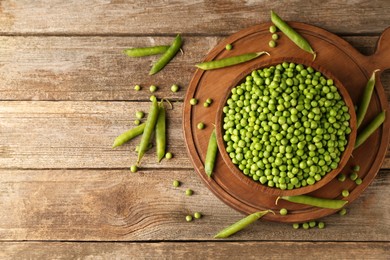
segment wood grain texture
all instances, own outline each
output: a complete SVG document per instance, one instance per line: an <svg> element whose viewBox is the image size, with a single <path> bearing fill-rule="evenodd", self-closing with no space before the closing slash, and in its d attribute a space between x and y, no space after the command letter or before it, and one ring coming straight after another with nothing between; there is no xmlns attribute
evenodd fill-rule
<svg viewBox="0 0 390 260"><path fill-rule="evenodd" d="M198 176L191 170L142 170L137 173L131 173L127 170L0 170L0 241L17 240L118 241L211 240L218 231L242 218L243 215L235 211L216 198L201 182ZM327 225L326 229L294 230L290 224L284 224L259 221L228 239L233 240L276 241L385 241L390 242L390 192L387 188L390 184L390 171L381 171L373 183L355 202L348 206L348 214L343 217L336 214L322 219ZM185 222L185 215L199 211L203 213L204 218L191 222ZM183 183L179 188L174 188L171 183L175 178ZM195 192L192 197L185 196L185 191L189 187Z"/></svg>
<svg viewBox="0 0 390 260"><path fill-rule="evenodd" d="M111 147L114 139L118 135L134 126L135 114L138 110L147 112L151 102L78 102L68 101L60 102L38 101L2 101L0 107L0 168L36 169L83 168L127 168L136 162L135 146L139 144L140 138L135 139L120 147L113 149ZM150 150L143 159L141 166L148 168L180 168L188 169L192 168L184 143L182 128L182 102L173 102L174 110L167 110L168 130L167 149L174 154L174 158L157 163L154 149ZM390 155L389 150L382 168L390 168Z"/></svg>
<svg viewBox="0 0 390 260"><path fill-rule="evenodd" d="M150 94L148 89L151 84L159 85L158 96L176 100L183 100L188 84L195 70L195 64L203 59L208 52L226 37L219 36L212 37L184 36L184 55L179 54L160 72L153 76L148 76L150 66L158 57L130 58L121 53L125 48L165 44L169 44L173 37L71 37L12 37L2 36L0 40L0 100L123 100L132 101L147 100ZM378 36L349 36L344 38L365 55L373 54ZM390 101L390 71L382 73L382 82ZM173 94L170 90L171 84L178 84L182 86L179 92ZM141 84L145 88L139 93L133 90L134 84Z"/></svg>
<svg viewBox="0 0 390 260"><path fill-rule="evenodd" d="M94 0L81 2L76 0L64 1L57 0L23 1L15 1L8 0L1 1L0 18L0 31L4 34L36 33L47 34L171 34L179 32L202 34L228 34L258 23L270 21L270 10L275 10L284 19L288 21L299 21L319 26L337 33L379 33L390 24L390 2L381 0L365 1L341 1L333 0L317 2L311 2L299 0L289 4L287 9L284 2L271 0L211 1L205 0L155 1L149 0L140 2L131 0Z"/></svg>
<svg viewBox="0 0 390 260"><path fill-rule="evenodd" d="M72 243L66 242L62 243L54 242L50 243L32 242L22 242L20 243L10 242L8 243L0 243L0 258L7 259L95 259L227 259L259 259L259 256L266 256L267 259L299 259L373 259L378 260L387 259L389 252L389 243L383 242L356 242L352 243L348 242L221 242L188 242L132 243Z"/></svg>

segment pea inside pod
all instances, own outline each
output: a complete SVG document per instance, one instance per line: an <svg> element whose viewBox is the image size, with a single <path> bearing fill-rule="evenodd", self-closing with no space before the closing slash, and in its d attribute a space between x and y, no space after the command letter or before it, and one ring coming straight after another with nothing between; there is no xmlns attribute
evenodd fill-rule
<svg viewBox="0 0 390 260"><path fill-rule="evenodd" d="M154 46L148 47L132 48L126 49L123 51L127 56L134 57L141 57L155 55L159 54L164 53L168 50L170 46L168 45L163 45L161 46Z"/></svg>
<svg viewBox="0 0 390 260"><path fill-rule="evenodd" d="M282 196L278 197L275 204L277 204L278 200L280 199L295 203L303 204L322 208L336 209L340 209L341 208L346 204L349 202L345 200L338 200L319 198L306 195L298 195L296 196Z"/></svg>
<svg viewBox="0 0 390 260"><path fill-rule="evenodd" d="M217 60L210 61L197 64L196 63L196 67L197 67L204 70L211 70L231 66L245 62L252 60L256 58L265 54L270 55L268 52L264 51L260 52L258 52L242 54L243 55L234 56Z"/></svg>

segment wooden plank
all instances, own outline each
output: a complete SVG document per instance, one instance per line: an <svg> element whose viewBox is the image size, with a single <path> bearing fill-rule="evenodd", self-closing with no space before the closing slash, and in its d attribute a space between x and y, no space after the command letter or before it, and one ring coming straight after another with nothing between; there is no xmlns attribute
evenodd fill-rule
<svg viewBox="0 0 390 260"><path fill-rule="evenodd" d="M69 34L156 34L166 33L173 34L179 32L202 34L227 34L255 24L270 21L270 9L276 10L285 20L299 21L323 27L336 33L381 33L390 23L390 5L388 1L376 0L365 3L350 1L341 2L336 0L317 2L310 2L302 0L296 1L286 9L283 2L270 0L264 1L198 1L200 0L170 2L149 0L140 2L128 1L101 1L97 0L81 1L74 0L53 2L48 0L32 1L13 1L7 0L1 2L0 29L1 33L16 34L24 33Z"/></svg>
<svg viewBox="0 0 390 260"><path fill-rule="evenodd" d="M126 170L0 170L0 241L19 240L122 241L211 240L218 231L243 217L243 215L226 206L211 193L192 170L143 170L134 174ZM389 216L390 204L390 171L381 171L379 175L358 200L348 206L348 214L342 217L337 214L321 219L327 224L326 229L294 230L290 224L283 224L260 221L231 237L230 240L285 241L390 241L390 220ZM191 222L185 222L185 216L199 210L204 214L204 218ZM171 183L175 178L183 183L179 188L174 188ZM190 197L184 195L187 188L193 189L194 195Z"/></svg>
<svg viewBox="0 0 390 260"><path fill-rule="evenodd" d="M388 259L389 249L389 243L383 242L311 242L192 242L188 243L184 242L142 243L91 243L27 242L10 242L8 243L0 243L0 258L5 259L99 259L211 259L226 259L227 255L231 259L257 259L261 256L266 256L267 259L280 259L282 255L286 259L358 259L362 258L379 260L384 259Z"/></svg>
<svg viewBox="0 0 390 260"><path fill-rule="evenodd" d="M0 168L24 168L29 169L36 168L41 169L50 168L54 169L63 168L127 168L136 162L135 146L139 143L140 139L138 138L123 146L113 149L111 147L114 139L118 135L134 126L135 114L137 110L147 112L151 102L79 102L17 101L2 101L0 105ZM153 148L144 158L141 166L148 168L192 168L185 145L182 130L182 102L173 102L174 110L167 110L168 124L168 150L174 154L174 158L157 163L156 156ZM389 151L382 168L390 168Z"/></svg>
<svg viewBox="0 0 390 260"><path fill-rule="evenodd" d="M146 100L150 94L148 90L149 86L153 84L159 86L158 96L182 101L190 80L195 70L194 64L202 60L207 53L224 37L214 37L184 36L184 55L179 54L160 72L153 76L148 75L150 66L158 57L130 58L121 53L126 48L170 43L173 37L6 37L2 36L0 42L0 100ZM378 37L345 37L349 42L364 54L372 54ZM382 73L382 80L390 101L390 71ZM170 92L170 86L175 83L182 86L180 91L176 93ZM140 93L133 90L135 84L140 84L145 87Z"/></svg>
<svg viewBox="0 0 390 260"><path fill-rule="evenodd" d="M1 168L51 168L55 169L62 168L127 168L136 162L135 146L138 145L140 139L138 138L123 146L113 149L111 147L114 139L118 135L134 126L135 115L136 111L149 111L150 102L75 102L21 101L2 101L0 105L0 162ZM174 102L174 110L167 110L168 124L168 150L174 154L174 158L157 163L156 156L153 148L144 158L141 166L148 168L192 168L184 142L182 130L182 102ZM389 151L382 168L390 168Z"/></svg>

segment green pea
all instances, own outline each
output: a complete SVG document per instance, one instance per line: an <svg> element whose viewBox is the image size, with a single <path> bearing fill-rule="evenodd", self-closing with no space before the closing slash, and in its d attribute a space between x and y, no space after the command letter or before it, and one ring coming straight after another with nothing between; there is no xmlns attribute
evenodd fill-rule
<svg viewBox="0 0 390 260"><path fill-rule="evenodd" d="M140 126L140 122L141 123L139 119L135 119L137 120L134 120L134 125L138 126L139 124Z"/></svg>
<svg viewBox="0 0 390 260"><path fill-rule="evenodd" d="M195 212L194 214L194 218L196 219L200 219L202 216L203 215L199 212Z"/></svg>
<svg viewBox="0 0 390 260"><path fill-rule="evenodd" d="M178 92L179 88L180 87L176 84L173 84L171 87L171 91L175 93L176 92Z"/></svg>
<svg viewBox="0 0 390 260"><path fill-rule="evenodd" d="M356 184L358 185L362 184L362 179L361 178L357 178L355 181Z"/></svg>
<svg viewBox="0 0 390 260"><path fill-rule="evenodd" d="M300 226L299 223L293 223L293 225L292 225L294 229L299 229Z"/></svg>
<svg viewBox="0 0 390 260"><path fill-rule="evenodd" d="M344 197L348 197L349 195L349 191L347 190L343 190L342 193L343 198Z"/></svg>
<svg viewBox="0 0 390 260"><path fill-rule="evenodd" d="M354 165L352 169L354 170L352 171L359 172L360 170L360 166L358 165Z"/></svg>
<svg viewBox="0 0 390 260"><path fill-rule="evenodd" d="M355 181L358 177L357 173L353 172L349 175L349 178L353 181Z"/></svg>
<svg viewBox="0 0 390 260"><path fill-rule="evenodd" d="M310 228L309 223L306 222L302 224L303 229L309 229Z"/></svg>
<svg viewBox="0 0 390 260"><path fill-rule="evenodd" d="M210 98L208 98L206 101L206 103L210 104L214 101Z"/></svg>
<svg viewBox="0 0 390 260"><path fill-rule="evenodd" d="M175 187L179 187L180 186L180 182L178 180L174 180L173 183L174 188Z"/></svg>
<svg viewBox="0 0 390 260"><path fill-rule="evenodd" d="M187 215L186 217L186 221L189 222L190 222L194 219L193 218L191 215Z"/></svg>
<svg viewBox="0 0 390 260"><path fill-rule="evenodd" d="M280 215L284 215L282 216L287 215L288 211L286 208L284 208L280 209L280 213L279 211Z"/></svg>
<svg viewBox="0 0 390 260"><path fill-rule="evenodd" d="M171 152L167 152L165 155L166 160L167 159L171 159L173 156Z"/></svg>
<svg viewBox="0 0 390 260"><path fill-rule="evenodd" d="M271 25L269 28L270 33L272 33L272 34L276 32L277 30L277 29L275 25Z"/></svg>
<svg viewBox="0 0 390 260"><path fill-rule="evenodd" d="M278 34L274 33L273 35L272 33L272 39L276 41L276 39L277 41L279 37Z"/></svg>
<svg viewBox="0 0 390 260"><path fill-rule="evenodd" d="M273 48L276 47L276 42L274 40L270 40L272 41L269 41L269 47Z"/></svg>
<svg viewBox="0 0 390 260"><path fill-rule="evenodd" d="M339 215L343 216L347 214L347 210L344 208L343 208L339 211Z"/></svg>
<svg viewBox="0 0 390 260"><path fill-rule="evenodd" d="M227 44L225 47L226 50L231 50L232 49L232 45L231 44Z"/></svg>
<svg viewBox="0 0 390 260"><path fill-rule="evenodd" d="M144 112L140 111L137 111L136 114L136 118L141 119L144 117Z"/></svg>
<svg viewBox="0 0 390 260"><path fill-rule="evenodd" d="M193 195L193 191L191 189L187 189L185 192L186 195L188 196L192 196Z"/></svg>
<svg viewBox="0 0 390 260"><path fill-rule="evenodd" d="M193 99L190 99L190 104L192 105L196 105L198 102L199 101L195 98L191 98Z"/></svg>
<svg viewBox="0 0 390 260"><path fill-rule="evenodd" d="M201 122L197 124L197 128L201 130L205 128L205 124L202 122Z"/></svg>
<svg viewBox="0 0 390 260"><path fill-rule="evenodd" d="M138 171L138 167L135 165L133 165L130 167L130 171L133 173L137 172Z"/></svg>
<svg viewBox="0 0 390 260"><path fill-rule="evenodd" d="M325 223L323 222L318 222L318 228L321 229L325 228Z"/></svg>
<svg viewBox="0 0 390 260"><path fill-rule="evenodd" d="M158 88L154 85L151 85L149 89L151 93L154 93L157 89Z"/></svg>
<svg viewBox="0 0 390 260"><path fill-rule="evenodd" d="M135 85L134 88L135 91L140 91L141 89L140 85Z"/></svg>

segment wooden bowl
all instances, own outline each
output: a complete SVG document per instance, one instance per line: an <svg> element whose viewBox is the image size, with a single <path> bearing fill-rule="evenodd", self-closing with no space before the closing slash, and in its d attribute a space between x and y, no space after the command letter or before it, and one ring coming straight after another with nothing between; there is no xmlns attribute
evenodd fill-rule
<svg viewBox="0 0 390 260"><path fill-rule="evenodd" d="M248 67L233 80L231 84L222 95L221 100L217 109L216 120L216 135L220 154L230 170L238 179L253 188L272 195L283 196L289 196L309 193L322 187L328 183L337 176L347 163L352 153L355 143L357 129L356 124L356 118L354 106L350 96L343 84L334 76L329 72L316 63L301 58L291 57L280 57L276 59L270 59L264 60L260 58L257 63ZM348 136L348 141L337 168L327 173L321 180L316 182L312 185L308 185L304 187L297 188L289 190L281 190L283 189L269 187L258 182L247 176L234 164L226 151L226 144L223 138L224 131L223 128L223 109L226 104L227 100L231 95L231 89L244 82L246 77L254 70L269 67L273 65L281 64L283 62L292 62L296 64L301 64L307 67L311 67L317 71L321 72L326 78L333 80L334 84L337 88L349 110L350 118L349 122L351 130L351 132Z"/></svg>

